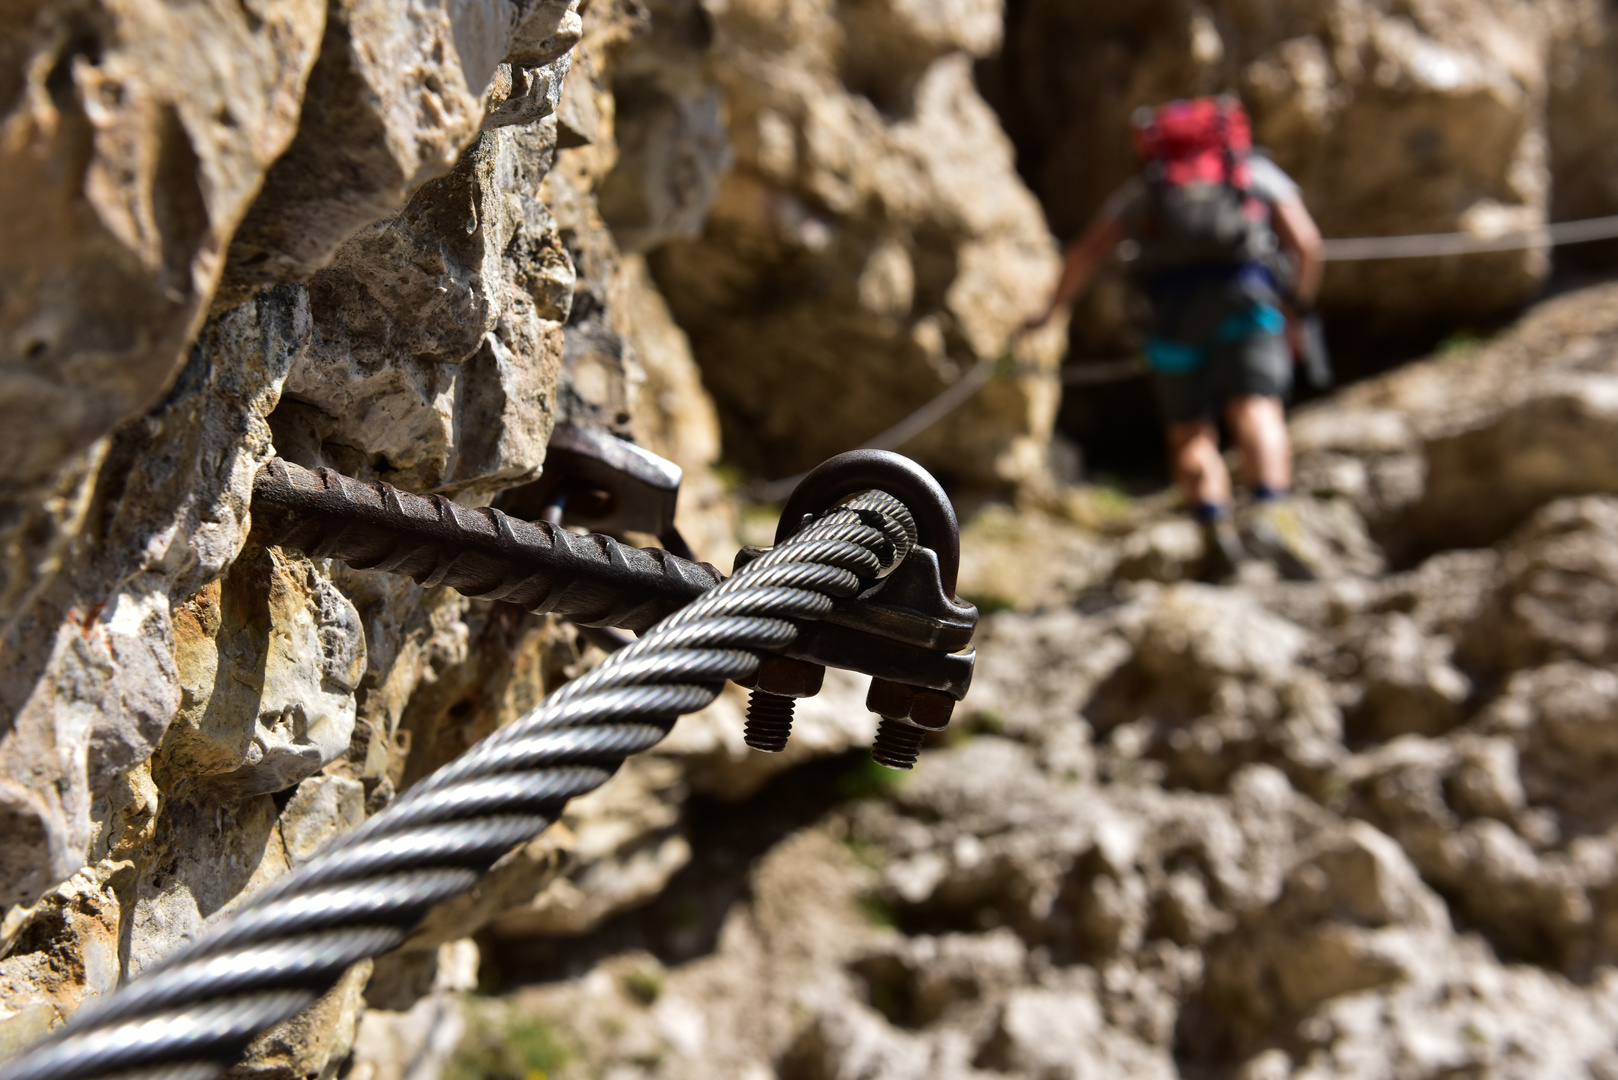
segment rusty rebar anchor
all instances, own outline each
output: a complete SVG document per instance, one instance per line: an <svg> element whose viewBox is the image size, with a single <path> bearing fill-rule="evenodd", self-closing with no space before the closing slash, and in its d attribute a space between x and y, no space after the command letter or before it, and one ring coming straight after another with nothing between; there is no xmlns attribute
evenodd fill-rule
<svg viewBox="0 0 1618 1080"><path fill-rule="evenodd" d="M255 477L252 512L259 541L345 562L354 567L403 574L426 586L449 586L469 596L512 602L536 613L554 612L584 626L644 630L720 584L721 574L712 566L683 559L663 550L634 548L601 534L577 535L550 521L524 521L491 508L467 508L439 495L414 495L378 481L360 481L325 468L310 470L276 458ZM864 451L840 456L810 474L787 505L776 543L782 543L811 519L861 490L885 490L911 510L918 542L893 572L859 595L839 602L824 619L804 623L783 653L766 655L752 687L745 732L747 745L764 752L782 752L790 738L796 699L819 693L827 664L874 676L868 705L883 718L873 754L884 766L912 768L926 732L947 727L951 709L970 687L974 661L971 643L978 611L954 596L959 554L958 526L948 499L932 477L900 455ZM738 553L737 569L763 552L755 547Z"/></svg>
<svg viewBox="0 0 1618 1080"><path fill-rule="evenodd" d="M355 568L403 574L428 587L444 585L473 597L509 601L536 613L553 612L581 624L643 631L717 586L722 579L716 567L680 558L660 549L638 549L601 534L578 535L547 521L524 521L491 508L467 508L439 495L415 495L379 481L361 481L324 468L311 470L277 458L261 468L255 479L252 508L254 532L262 542L344 562Z"/></svg>

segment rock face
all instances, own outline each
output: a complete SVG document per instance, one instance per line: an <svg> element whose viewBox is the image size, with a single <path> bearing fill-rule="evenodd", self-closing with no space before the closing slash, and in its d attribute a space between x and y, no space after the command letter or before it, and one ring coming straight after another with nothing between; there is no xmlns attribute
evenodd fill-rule
<svg viewBox="0 0 1618 1080"><path fill-rule="evenodd" d="M121 6L26 3L10 12L0 55L6 77L0 96L0 123L7 133L0 154L0 287L6 296L0 319L0 393L9 440L0 463L4 526L0 528L0 620L9 625L23 601L61 564L64 540L75 532L106 437L115 426L150 409L179 372L221 272L226 244L270 167L297 131L297 113L325 20L319 0L304 0L258 14L221 5L194 19L158 2Z"/></svg>
<svg viewBox="0 0 1618 1080"><path fill-rule="evenodd" d="M158 961L233 906L600 657L555 620L263 546L252 537L249 500L254 472L274 455L481 505L538 476L554 422L594 425L639 438L687 470L679 524L704 556L733 555L734 509L714 473L720 430L687 341L640 255L623 255L596 202L616 164L617 64L627 86L662 27L635 4L597 3L587 27L570 1L328 6L175 23L162 11L42 7L7 25L3 49L21 80L0 102L6 123L4 344L14 456L0 463L5 568L0 579L0 905L0 1053L26 1046L91 996ZM740 745L740 707L728 697L665 753L628 766L617 789L573 808L566 824L509 856L475 893L437 911L403 950L350 973L314 1010L256 1042L246 1069L257 1074L317 1076L352 1067L358 1017L369 1007L371 1032L409 1029L418 1013L454 1019L447 997L476 983L476 954L464 937L492 921L521 934L580 932L656 894L691 858L678 809L690 789L744 795L783 767L870 740L859 687L833 677L826 700L805 713L800 751L764 767ZM629 110L627 157L646 169L644 140L662 121ZM684 219L696 230L711 200L698 200ZM44 181L79 169L81 187Z"/></svg>
<svg viewBox="0 0 1618 1080"><path fill-rule="evenodd" d="M561 127L555 113L583 26L573 3L491 3L293 6L176 19L163 9L36 5L6 23L5 69L20 76L0 99L5 122L3 374L14 456L0 465L6 505L0 595L0 905L0 1048L10 1053L198 933L205 921L287 871L477 736L521 714L580 660L571 632L536 616L261 546L250 538L249 498L255 470L274 455L481 504L538 474L561 400L590 402L607 393L566 365L580 277L600 292L597 319L628 331L604 293L630 286L601 225L592 262L546 205ZM255 1043L250 1069L279 1075L328 1076L349 1055L371 968L355 969L314 1011ZM456 936L535 895L557 874L561 849L554 837L510 859L499 886L449 919ZM627 338L604 360L625 409L677 426L634 395L643 376ZM377 972L378 998L408 1008L409 962L390 958ZM691 367L678 334L661 346L659 372L674 383ZM718 447L684 430L681 447L699 479ZM602 155L570 128L575 153ZM592 199L588 169L575 203ZM588 70L578 95L597 94Z"/></svg>
<svg viewBox="0 0 1618 1080"><path fill-rule="evenodd" d="M1038 207L1014 175L1010 147L973 83L971 61L998 45L998 4L756 3L750 0L714 9L705 54L708 87L655 68L649 58L629 61L630 91L654 96L680 122L662 125L655 146L648 135L608 183L603 210L642 244L669 237L649 258L655 279L686 332L720 410L727 456L766 476L795 473L876 436L958 380L978 362L1000 357L1019 322L1036 310L1056 268ZM943 475L982 489L1025 483L1039 475L1055 401L1056 341L1047 333L1017 348L1019 366L904 449ZM717 90L728 107L728 148L716 137L706 103ZM654 23L703 18L693 3L657 6ZM670 193L652 185L646 170L658 176L692 176L689 187ZM689 225L691 205L714 203L699 236ZM713 184L721 148L734 155L734 166ZM678 172L660 167L666 157L690 164Z"/></svg>
<svg viewBox="0 0 1618 1080"><path fill-rule="evenodd" d="M1294 425L1301 484L1319 493L1339 495L1352 501L1396 559L1404 560L1442 548L1485 546L1501 539L1547 501L1563 496L1618 492L1618 473L1610 454L1615 365L1614 335L1618 295L1605 286L1546 302L1497 339L1348 389L1327 409L1303 409Z"/></svg>

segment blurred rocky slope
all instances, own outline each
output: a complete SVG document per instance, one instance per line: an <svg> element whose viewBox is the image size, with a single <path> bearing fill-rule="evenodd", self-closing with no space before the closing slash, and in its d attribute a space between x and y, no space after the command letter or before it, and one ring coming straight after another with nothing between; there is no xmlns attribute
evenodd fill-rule
<svg viewBox="0 0 1618 1080"><path fill-rule="evenodd" d="M1199 533L1162 507L1086 496L991 513L968 526L964 587L1004 605L980 635L980 671L955 737L926 752L914 776L884 784L850 760L776 781L742 807L698 797L683 817L696 857L657 901L582 936L545 940L499 923L481 941L515 995L470 1008L459 1023L458 1075L501 1077L542 1066L550 1076L880 1078L1160 1076L1271 1078L1609 1077L1618 1067L1611 1031L1618 1018L1618 655L1611 630L1618 607L1618 418L1608 400L1618 372L1618 287L1604 286L1546 302L1500 339L1357 386L1298 415L1303 533L1324 580L1289 584L1255 563L1224 587L1196 583ZM398 1055L381 1054L378 1075L397 1075Z"/></svg>
<svg viewBox="0 0 1618 1080"><path fill-rule="evenodd" d="M692 342L720 410L728 455L766 476L790 474L875 436L981 363L1005 352L1022 311L1031 311L1055 275L1055 251L1037 204L1015 175L1011 149L973 80L972 59L995 51L1000 39L999 4L977 0L955 3L834 3L827 0L741 0L712 7L712 38L703 61L728 111L726 130L735 160L716 182L713 206L697 236L670 220L661 238L649 225L627 233L638 246L666 239L650 259L655 278ZM905 449L958 484L1003 489L1039 479L1057 390L1048 376L1059 358L1058 341L1049 332L1019 345L1020 374L991 386Z"/></svg>

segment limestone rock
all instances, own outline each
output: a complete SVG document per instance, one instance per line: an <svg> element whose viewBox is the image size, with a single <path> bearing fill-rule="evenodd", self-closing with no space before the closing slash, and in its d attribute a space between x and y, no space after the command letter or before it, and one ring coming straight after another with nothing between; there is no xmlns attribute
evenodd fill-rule
<svg viewBox="0 0 1618 1080"><path fill-rule="evenodd" d="M437 994L421 998L407 1011L398 1013L369 1008L362 1014L355 1036L355 1075L363 1080L412 1080L416 1077L436 1075L445 1065L467 1031L458 994Z"/></svg>
<svg viewBox="0 0 1618 1080"><path fill-rule="evenodd" d="M1501 672L1533 667L1552 660L1579 660L1593 664L1612 663L1618 643L1610 640L1611 613L1618 604L1618 566L1614 566L1613 534L1618 528L1618 501L1605 496L1555 502L1544 508L1510 539L1488 608L1473 628L1466 645L1473 662Z"/></svg>
<svg viewBox="0 0 1618 1080"><path fill-rule="evenodd" d="M561 333L571 299L573 268L534 189L550 165L555 129L547 124L488 130L452 174L423 187L399 216L350 240L308 284L317 342L288 378L292 397L310 409L287 417L289 453L297 460L300 441L305 465L330 463L354 475L378 460L381 477L412 490L464 491L475 501L537 473L549 435Z"/></svg>
<svg viewBox="0 0 1618 1080"><path fill-rule="evenodd" d="M580 29L576 4L491 2L465 5L285 7L272 13L220 12L179 25L162 11L30 11L0 49L32 81L4 105L23 163L8 169L5 199L43 199L44 213L4 215L18 236L7 253L34 269L8 338L35 372L15 395L19 441L52 459L47 471L22 459L2 468L8 501L0 578L0 789L2 904L13 907L4 925L6 1040L19 1047L92 995L168 955L217 917L383 805L411 774L409 707L419 688L466 660L467 641L491 633L479 671L504 650L504 624L461 598L248 543L251 479L273 453L486 502L502 487L537 474L557 403L556 383L575 272L539 193L555 154L555 109ZM256 1076L329 1075L348 1056L368 969L356 969L311 1012L262 1037L244 1068ZM493 727L527 709L560 664L547 622L526 616L531 650L511 665L505 711L487 711ZM498 909L531 898L558 870L561 834L482 904ZM42 183L33 173L68 151L89 163L83 187ZM112 938L112 983L84 919L53 917L68 899ZM215 297L225 246L262 182L223 291ZM56 214L62 199L81 201L89 217Z"/></svg>
<svg viewBox="0 0 1618 1080"><path fill-rule="evenodd" d="M329 775L298 786L280 819L282 839L287 849L289 862L296 867L310 860L326 842L357 827L364 819L362 786L351 779Z"/></svg>
<svg viewBox="0 0 1618 1080"><path fill-rule="evenodd" d="M862 34L845 36L828 5L796 4L733 4L715 15L709 72L724 94L735 164L723 177L700 237L670 240L650 255L653 272L691 344L720 409L727 454L751 471L777 475L794 472L871 438L961 378L974 363L1001 355L1019 321L1034 310L1055 266L1037 207L1013 173L1010 150L972 82L969 49L992 48L994 36L978 30L988 6L853 5L869 15ZM973 486L1002 487L1036 481L1055 403L1055 337L1045 334L1019 347L1020 367L903 449L931 467ZM858 81L860 66L896 80L891 97ZM700 140L688 135L680 152L701 159ZM615 202L607 198L603 208L616 226ZM645 219L622 212L632 228ZM632 157L621 168L645 168Z"/></svg>
<svg viewBox="0 0 1618 1080"><path fill-rule="evenodd" d="M1006 999L992 1036L973 1062L997 1071L1018 1074L1078 1076L1090 1074L1113 1074L1165 1079L1177 1075L1171 1058L1160 1049L1147 1046L1107 1021L1094 978L1081 977L1050 981L1055 985L1017 988Z"/></svg>
<svg viewBox="0 0 1618 1080"><path fill-rule="evenodd" d="M1554 181L1551 202L1553 220L1573 220L1610 214L1618 203L1612 180L1612 114L1608 107L1618 69L1613 51L1618 42L1611 13L1598 4L1574 4L1559 12L1561 24L1551 49L1546 116L1549 159Z"/></svg>
<svg viewBox="0 0 1618 1080"><path fill-rule="evenodd" d="M486 90L530 17L554 34L569 5L529 0L478 0L463 4L432 0L405 6L361 0L332 3L294 140L264 179L264 188L231 240L229 289L303 279L325 266L342 243L362 227L394 215L421 184L449 172L484 123ZM543 62L533 43L525 43L523 63L504 71L504 99L552 101L566 71L565 49Z"/></svg>
<svg viewBox="0 0 1618 1080"><path fill-rule="evenodd" d="M1216 1040L1225 1046L1198 1046L1203 1054L1229 1053L1239 1059L1251 1053L1283 1017L1298 1018L1330 999L1393 984L1419 975L1419 958L1389 927L1441 932L1448 930L1448 917L1439 898L1425 886L1397 844L1363 823L1354 823L1337 841L1290 871L1278 901L1211 949L1201 1005L1219 1018L1200 1031L1193 1005L1193 1041Z"/></svg>
<svg viewBox="0 0 1618 1080"><path fill-rule="evenodd" d="M339 977L337 985L306 1011L261 1035L252 1042L233 1071L237 1076L279 1080L301 1077L331 1075L348 1059L354 1047L355 1030L362 1007L362 990L371 972L371 961L361 961Z"/></svg>
<svg viewBox="0 0 1618 1080"><path fill-rule="evenodd" d="M508 937L582 932L593 928L610 915L649 901L690 858L689 843L679 830L680 770L673 762L655 757L638 759L621 770L612 782L569 805L563 821L578 839L571 851L574 871L519 905L513 904L495 922L494 933Z"/></svg>
<svg viewBox="0 0 1618 1080"><path fill-rule="evenodd" d="M634 431L645 446L680 465L684 473L675 524L700 558L722 566L738 546L735 502L714 470L721 456L720 424L715 406L704 385L686 335L675 322L640 256L628 255L622 262L623 292L615 308L626 321L625 338L632 346L645 380L635 387L631 403Z"/></svg>
<svg viewBox="0 0 1618 1080"><path fill-rule="evenodd" d="M159 2L123 5L28 2L10 13L0 55L8 77L0 117L6 135L0 155L0 288L8 298L0 324L0 366L5 426L13 435L0 455L0 490L8 521L43 512L63 521L40 503L62 495L67 474L84 471L84 453L117 425L150 409L178 374L221 271L225 246L271 165L294 137L303 90L326 21L320 0L299 0L260 11L221 5L186 13ZM15 591L14 575L30 571L7 560L0 595ZM5 544L28 543L8 526Z"/></svg>
<svg viewBox="0 0 1618 1080"><path fill-rule="evenodd" d="M1326 534L1342 542L1331 579L1299 584L1247 573L1223 587L1131 579L1167 518L1162 507L1139 507L1084 536L1097 553L1084 586L1026 591L1025 608L989 614L979 634L979 675L948 744L926 751L913 774L869 797L806 810L791 777L758 789L720 832L712 805L688 817L692 860L657 899L563 942L499 938L516 955L544 958L542 981L514 998L509 1024L541 1024L569 1054L563 1077L633 1066L661 1077L717 1062L738 1075L1078 1077L1087 1071L1304 1078L1462 1073L1601 1075L1616 1064L1607 1034L1618 1003L1612 978L1618 747L1610 721L1618 690L1607 640L1611 499L1528 478L1592 476L1565 443L1502 482L1493 507L1435 500L1430 483L1466 475L1433 447L1538 395L1550 376L1604 377L1606 293L1550 303L1493 346L1384 377L1312 408L1296 429ZM1005 510L978 526L987 542L1033 515ZM1419 563L1407 530L1415 520L1441 521ZM765 851L751 864L712 851L721 838ZM673 755L698 748L695 725L664 748ZM1403 551L1406 568L1389 572L1379 541ZM1372 528L1329 532L1335 513ZM1496 547L1449 549L1484 534ZM974 581L1011 580L976 567Z"/></svg>
<svg viewBox="0 0 1618 1080"><path fill-rule="evenodd" d="M271 795L259 795L228 804L187 796L182 792L169 792L152 841L154 858L143 859L129 888L122 919L129 941L123 965L130 976L158 962L203 931L206 919L233 906L291 868L277 824L277 808Z"/></svg>
<svg viewBox="0 0 1618 1080"><path fill-rule="evenodd" d="M1396 613L1368 622L1363 627L1356 660L1365 693L1350 723L1350 730L1382 741L1411 733L1435 736L1456 725L1472 689L1471 681L1451 662L1455 644L1442 636L1424 631L1411 617Z"/></svg>
<svg viewBox="0 0 1618 1080"><path fill-rule="evenodd" d="M354 693L365 669L365 645L359 617L352 604L306 558L261 549L234 564L222 582L196 594L178 610L175 646L182 700L162 746L167 765L193 780L202 779L242 796L285 790L348 752L355 719Z"/></svg>
<svg viewBox="0 0 1618 1080"><path fill-rule="evenodd" d="M1207 546L1201 529L1197 523L1187 518L1174 518L1135 532L1125 543L1121 561L1115 571L1118 577L1127 580L1146 580L1170 583L1194 579L1203 563L1207 552Z"/></svg>
<svg viewBox="0 0 1618 1080"><path fill-rule="evenodd" d="M156 749L182 697L171 605L222 573L245 544L252 476L271 451L267 417L279 398L282 381L309 343L309 313L302 291L291 287L267 292L218 318L195 346L186 370L162 407L118 432L106 453L73 560L11 623L1 655L0 697L11 720L0 740L4 773L29 794L5 801L17 824L4 840L8 902L27 901L80 866L92 831L92 803L105 795L118 777Z"/></svg>
<svg viewBox="0 0 1618 1080"><path fill-rule="evenodd" d="M1148 529L1130 535L1131 548L1119 553L1093 531L1095 524L1120 526L1095 513L1088 503L1054 513L1044 508L1014 508L997 504L989 505L963 522L959 592L986 612L1008 606L1024 610L1064 605L1105 581L1121 558L1126 562L1155 547L1159 538ZM1176 555L1183 554L1177 541L1185 538L1169 523L1167 545ZM1172 558L1160 561L1166 566L1178 566ZM1164 577L1173 579L1173 572L1165 568Z"/></svg>
<svg viewBox="0 0 1618 1080"><path fill-rule="evenodd" d="M1298 420L1300 484L1353 499L1395 561L1405 565L1442 548L1487 546L1500 540L1544 503L1565 496L1618 491L1618 474L1609 455L1614 364L1614 294L1604 285L1540 304L1500 337L1451 356L1427 360L1345 390L1329 408L1304 408Z"/></svg>
<svg viewBox="0 0 1618 1080"><path fill-rule="evenodd" d="M11 1056L60 1024L85 998L108 993L118 984L120 969L119 900L111 873L88 869L63 882L21 918L8 919L4 932L5 957L0 960L0 1053ZM70 964L52 963L58 957L72 957Z"/></svg>
<svg viewBox="0 0 1618 1080"><path fill-rule="evenodd" d="M617 49L611 68L611 92L615 104L614 137L619 152L599 187L601 212L612 222L614 235L628 252L645 253L668 239L700 235L706 214L718 196L722 177L735 161L726 127L724 94L708 73L714 35L713 16L702 4L686 0L655 0L641 8L639 32Z"/></svg>
<svg viewBox="0 0 1618 1080"><path fill-rule="evenodd" d="M1192 584L1194 552L1167 503L1065 493L1041 480L1055 335L1032 341L980 395L912 448L964 489L1022 486L1022 503L982 516L962 583L1007 609L985 619L977 687L909 779L879 782L853 756L870 740L862 679L830 674L823 696L803 704L791 751L777 758L741 748L739 693L567 809L563 825L508 854L472 893L435 910L402 949L353 971L313 1010L258 1040L246 1073L420 1079L444 1069L550 1075L1050 1077L1226 1073L1246 1077L1604 1074L1618 1010L1617 685L1609 640L1611 293L1565 295L1471 353L1418 366L1317 405L1296 426L1309 531L1331 564L1312 584L1246 573L1225 588ZM333 4L308 90L275 82L278 141L209 199L189 279L159 318L131 306L131 326L198 341L169 395L157 404L108 379L123 409L13 502L0 585L0 1051L36 1038L89 997L150 966L600 655L558 620L268 549L250 540L253 471L273 453L469 503L536 476L558 418L604 426L668 454L687 469L682 525L700 549L728 556L733 518L712 467L723 453L758 471L791 469L859 441L1000 352L1008 333L1043 298L1054 254L977 85L1007 14L993 0ZM1190 55L1190 72L1234 72L1289 165L1328 190L1330 214L1363 207L1362 177L1328 165L1364 142L1367 176L1402 185L1413 169L1442 167L1445 180L1400 209L1413 227L1539 220L1547 168L1535 158L1546 95L1601 94L1602 14L1578 12L1580 50L1561 89L1548 89L1542 59L1572 15L1493 6L1150 9L1106 16L1120 32L1144 34L1146 60L1104 104L1157 93L1153 72ZM1534 253L1387 276L1495 305L1535 274ZM321 20L237 50L262 88L269 65L299 55L307 72ZM487 975L537 984L503 1005L464 1005L479 980L477 936L497 948ZM301 126L235 238L225 289L202 320L226 239L271 159ZM45 66L17 67L69 121L89 54L54 84ZM1013 4L1013 57L1042 19L1100 20L1099 9ZM269 121L203 146L185 100L173 107L205 173L218 145L268 138ZM1113 71L1106 34L1071 46L1061 70ZM55 56L77 39L16 38L19 57ZM85 279L78 232L53 257ZM128 295L157 295L166 262ZM1553 131L1551 167L1578 154ZM1110 184L1107 153L1093 155L1095 185Z"/></svg>

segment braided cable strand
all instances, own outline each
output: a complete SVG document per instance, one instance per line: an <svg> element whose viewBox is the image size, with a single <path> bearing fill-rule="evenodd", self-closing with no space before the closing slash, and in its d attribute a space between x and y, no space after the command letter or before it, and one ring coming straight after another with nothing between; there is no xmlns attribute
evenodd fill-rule
<svg viewBox="0 0 1618 1080"><path fill-rule="evenodd" d="M540 705L400 795L392 804L224 917L186 947L109 996L84 1005L59 1033L0 1067L0 1080L69 1080L137 1072L143 1080L207 1080L225 1071L254 1036L310 1007L352 964L397 947L432 906L468 890L499 857L553 824L569 800L600 787L627 757L659 743L678 716L709 705L726 680L755 674L760 650L778 650L797 637L796 620L818 618L898 564L915 542L915 521L898 499L869 491L834 509L543 701Z"/></svg>

